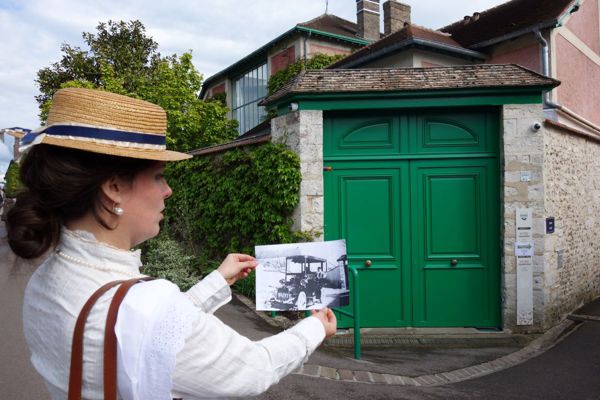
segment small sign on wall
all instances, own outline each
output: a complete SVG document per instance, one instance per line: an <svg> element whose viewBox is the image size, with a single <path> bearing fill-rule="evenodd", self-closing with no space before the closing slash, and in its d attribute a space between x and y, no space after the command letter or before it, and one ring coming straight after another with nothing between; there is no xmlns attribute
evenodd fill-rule
<svg viewBox="0 0 600 400"><path fill-rule="evenodd" d="M532 208L521 208L516 210L516 239L515 246L517 289L517 325L533 325L533 258L534 254L533 231Z"/></svg>
<svg viewBox="0 0 600 400"><path fill-rule="evenodd" d="M555 229L555 218L553 217L547 217L546 220L546 233L549 234L554 233Z"/></svg>
<svg viewBox="0 0 600 400"><path fill-rule="evenodd" d="M534 246L533 242L516 242L515 245L515 256L520 257L533 257L534 253Z"/></svg>
<svg viewBox="0 0 600 400"><path fill-rule="evenodd" d="M532 216L532 208L517 208L516 211L516 241L520 242L529 241L533 241L532 227L533 229Z"/></svg>

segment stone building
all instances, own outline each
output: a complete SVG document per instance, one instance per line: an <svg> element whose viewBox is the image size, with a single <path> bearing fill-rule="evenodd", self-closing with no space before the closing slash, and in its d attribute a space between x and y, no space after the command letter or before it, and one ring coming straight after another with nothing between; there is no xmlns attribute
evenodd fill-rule
<svg viewBox="0 0 600 400"><path fill-rule="evenodd" d="M362 47L325 71L306 71L260 104L278 112L267 131L239 141L284 141L301 156L303 180L300 203L296 212L296 229L322 234L319 239L347 239L349 265L359 270L362 290L361 313L367 327L475 327L517 332L543 332L562 320L569 312L600 295L600 245L595 239L600 233L600 109L595 95L600 89L600 5L598 0L513 0L435 30L411 24L409 6L390 0L383 5L385 31L381 39ZM359 0L356 15L365 14ZM379 0L371 0L368 6L374 9Z"/></svg>

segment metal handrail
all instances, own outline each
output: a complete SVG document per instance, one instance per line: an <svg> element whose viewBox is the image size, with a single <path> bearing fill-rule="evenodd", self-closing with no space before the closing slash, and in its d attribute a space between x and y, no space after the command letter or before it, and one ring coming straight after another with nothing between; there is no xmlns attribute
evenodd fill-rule
<svg viewBox="0 0 600 400"><path fill-rule="evenodd" d="M341 309L332 309L335 312L353 319L354 341L354 359L361 359L360 325L359 298L359 281L358 270L353 266L349 266L348 269L352 274L354 278L353 298L352 305L353 311L352 313ZM275 317L278 313L275 311L271 311L271 317ZM311 315L309 310L306 310L305 315L307 317Z"/></svg>
<svg viewBox="0 0 600 400"><path fill-rule="evenodd" d="M354 359L361 359L360 323L359 300L359 281L358 270L353 266L349 266L347 270L351 271L354 277L353 299L352 303L353 313L344 310L338 309L334 309L334 312L341 314L353 319L354 323Z"/></svg>

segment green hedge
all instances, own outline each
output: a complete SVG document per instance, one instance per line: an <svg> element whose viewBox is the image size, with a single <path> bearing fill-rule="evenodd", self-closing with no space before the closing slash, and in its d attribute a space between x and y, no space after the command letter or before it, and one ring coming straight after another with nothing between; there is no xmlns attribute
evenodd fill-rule
<svg viewBox="0 0 600 400"><path fill-rule="evenodd" d="M298 203L301 178L299 157L283 145L270 143L255 147L231 150L226 153L169 164L166 174L173 191L172 197L167 200L166 216L169 234L181 242L186 250L199 256L201 264L215 266L230 252L239 252L254 254L254 245L293 242L309 239L306 234L291 231L293 210ZM251 297L254 292L254 279L246 279L237 285L239 290Z"/></svg>

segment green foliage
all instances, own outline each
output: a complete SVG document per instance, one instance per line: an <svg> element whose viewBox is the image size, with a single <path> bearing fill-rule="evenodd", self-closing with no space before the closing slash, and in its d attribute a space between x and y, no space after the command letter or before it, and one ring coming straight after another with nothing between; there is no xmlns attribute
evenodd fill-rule
<svg viewBox="0 0 600 400"><path fill-rule="evenodd" d="M254 244L283 243L298 239L290 230L292 222L291 215L299 200L298 194L301 179L299 157L282 145L267 144L253 149L234 149L222 155L193 159L167 165L167 177L173 189L173 195L167 202L166 214L172 229L176 230L178 236L185 237L185 230L173 226L181 217L182 213L188 212L187 218L191 221L191 239L197 243L207 259L220 259L230 252L242 252L253 253Z"/></svg>
<svg viewBox="0 0 600 400"><path fill-rule="evenodd" d="M183 292L193 286L200 278L200 268L193 266L198 264L196 264L193 256L187 255L177 241L170 238L167 233L162 233L157 237L145 243L144 264L144 273L151 276L168 280L178 285Z"/></svg>
<svg viewBox="0 0 600 400"><path fill-rule="evenodd" d="M126 93L136 93L144 77L149 74L160 55L157 51L158 45L152 38L146 37L144 26L139 20L127 22L122 21L118 22L99 23L96 34L85 32L81 35L89 49L82 49L77 46L72 46L66 43L61 46L62 57L60 61L38 71L36 81L39 85L41 94L35 97L41 106L51 99L54 93L66 82L71 81L88 82L94 87L103 87L103 68L110 66L117 75L121 76Z"/></svg>
<svg viewBox="0 0 600 400"><path fill-rule="evenodd" d="M230 252L254 253L254 246L259 244L288 243L306 239L306 235L291 231L293 211L299 200L299 190L301 179L299 157L281 144L268 143L259 147L229 150L226 154L188 160L168 165L166 174L174 194L167 201L166 215L172 235L187 247L194 247L203 260L212 260L215 266ZM250 277L235 284L238 290L249 296L254 294L254 280Z"/></svg>
<svg viewBox="0 0 600 400"><path fill-rule="evenodd" d="M217 101L221 103L221 104L225 106L227 103L226 104L227 98L227 94L226 92L222 92L217 94L216 94L210 99L213 101Z"/></svg>
<svg viewBox="0 0 600 400"><path fill-rule="evenodd" d="M255 295L255 279L256 279L254 270L252 271L247 278L237 281L234 286L237 292L249 298L254 299Z"/></svg>
<svg viewBox="0 0 600 400"><path fill-rule="evenodd" d="M146 36L144 25L140 21L120 22L109 21L98 25L96 34L83 32L83 38L89 49L84 50L64 44L61 49L64 54L60 61L38 71L37 81L41 94L36 97L40 106L40 118L45 121L52 97L56 90L65 87L76 87L97 88L146 100L159 105L166 110L168 121L168 147L180 151L187 151L197 148L230 140L237 136L237 122L226 119L227 107L218 101L204 102L197 97L202 83L202 76L194 67L191 53L161 57L157 51L158 45L153 39Z"/></svg>
<svg viewBox="0 0 600 400"><path fill-rule="evenodd" d="M18 194L21 189L22 185L19 174L19 168L18 164L13 161L10 161L7 171L5 173L5 182L4 193L7 198L16 198Z"/></svg>
<svg viewBox="0 0 600 400"><path fill-rule="evenodd" d="M345 57L344 55L335 55L318 54L307 60L306 65L303 58L290 65L286 68L277 72L270 77L268 83L268 94L271 95L281 88L287 82L294 77L304 69L322 69L335 62Z"/></svg>

